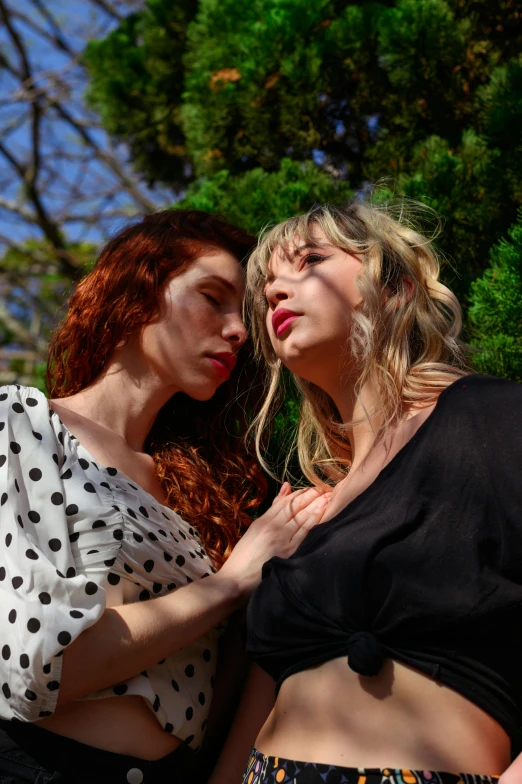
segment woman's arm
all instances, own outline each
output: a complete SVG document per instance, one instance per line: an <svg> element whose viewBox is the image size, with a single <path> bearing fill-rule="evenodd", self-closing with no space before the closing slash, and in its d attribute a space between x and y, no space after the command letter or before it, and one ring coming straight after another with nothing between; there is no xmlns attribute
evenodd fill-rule
<svg viewBox="0 0 522 784"><path fill-rule="evenodd" d="M522 781L522 754L520 754L500 777L498 784L520 784Z"/></svg>
<svg viewBox="0 0 522 784"><path fill-rule="evenodd" d="M212 776L209 780L209 784L240 784L247 764L250 752L260 731L275 703L275 681L259 667L253 663L250 671L240 704L233 722L230 732Z"/></svg>
<svg viewBox="0 0 522 784"><path fill-rule="evenodd" d="M57 707L96 691L126 680L190 643L211 629L246 602L250 592L260 580L262 564L275 555L288 557L322 516L327 500L313 488L288 495L284 492L277 497L270 509L253 523L236 546L231 556L218 573L183 587L165 596L141 603L134 603L106 609L96 623L83 631L64 651Z"/></svg>
<svg viewBox="0 0 522 784"><path fill-rule="evenodd" d="M128 679L189 644L222 621L244 601L243 592L237 582L218 573L205 579L194 582L166 596L106 609L98 621L79 635L64 651L57 708L88 694Z"/></svg>

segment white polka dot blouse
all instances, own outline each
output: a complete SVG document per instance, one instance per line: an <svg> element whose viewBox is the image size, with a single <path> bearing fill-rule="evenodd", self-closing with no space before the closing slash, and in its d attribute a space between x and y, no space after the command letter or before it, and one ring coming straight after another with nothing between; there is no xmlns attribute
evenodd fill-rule
<svg viewBox="0 0 522 784"><path fill-rule="evenodd" d="M46 397L38 389L9 386L0 388L0 586L1 672L0 717L31 722L54 712L59 694L62 651L85 629L97 622L106 607L153 599L207 575L214 570L194 528L115 468L99 466L49 407ZM222 628L215 628L188 646L132 678L84 697L89 700L124 694L140 695L148 701L162 728L196 748L203 738L213 688L217 645Z"/></svg>

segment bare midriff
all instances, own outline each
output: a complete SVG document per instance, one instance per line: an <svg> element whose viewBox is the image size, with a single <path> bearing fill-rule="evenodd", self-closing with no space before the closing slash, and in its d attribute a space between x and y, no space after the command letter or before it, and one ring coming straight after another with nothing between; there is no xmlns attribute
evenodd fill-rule
<svg viewBox="0 0 522 784"><path fill-rule="evenodd" d="M378 677L361 677L347 666L347 658L342 657L290 676L282 685L274 708L258 736L255 746L264 755L357 768L405 768L413 770L449 771L498 776L508 765L510 760L510 740L500 725L480 708L458 693L412 668L387 659Z"/></svg>
<svg viewBox="0 0 522 784"><path fill-rule="evenodd" d="M142 697L135 695L118 696L101 699L77 701L63 707L50 717L36 723L41 727L61 735L100 749L150 760L160 759L175 750L182 743L179 739L163 731L154 714Z"/></svg>

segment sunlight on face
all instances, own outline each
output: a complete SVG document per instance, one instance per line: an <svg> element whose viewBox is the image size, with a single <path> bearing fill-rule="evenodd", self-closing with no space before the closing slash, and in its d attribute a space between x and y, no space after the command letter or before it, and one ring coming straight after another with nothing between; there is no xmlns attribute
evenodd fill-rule
<svg viewBox="0 0 522 784"><path fill-rule="evenodd" d="M289 369L301 377L316 383L326 374L338 373L349 335L353 311L361 305L362 299L356 281L363 263L356 257L330 244L322 231L317 228L314 233L314 245L306 244L297 236L292 246L285 249L276 248L270 261L265 292L268 305L266 324L269 336L276 354Z"/></svg>
<svg viewBox="0 0 522 784"><path fill-rule="evenodd" d="M140 345L145 360L155 372L177 391L182 391L194 398L202 400L210 398L220 384L228 378L233 371L237 352L246 339L247 334L241 313L245 282L244 271L236 258L226 251L217 250L213 253L201 256L183 273L171 279L164 292L164 302L158 320L146 326L142 331Z"/></svg>

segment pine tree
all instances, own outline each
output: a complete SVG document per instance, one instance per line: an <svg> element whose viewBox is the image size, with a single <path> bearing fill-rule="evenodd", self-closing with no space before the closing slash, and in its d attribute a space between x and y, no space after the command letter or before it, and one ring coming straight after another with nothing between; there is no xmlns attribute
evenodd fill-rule
<svg viewBox="0 0 522 784"><path fill-rule="evenodd" d="M316 200L339 201L382 180L390 191L424 201L440 213L445 223L440 245L449 262L443 275L467 308L471 282L485 271L490 250L515 221L522 199L522 7L514 0L386 0L375 2L336 0L181 0L146 0L145 11L123 22L118 31L88 47L85 58L93 78L88 98L101 112L108 130L131 143L134 165L149 181L169 184L185 195L181 203L215 210L253 230L307 208Z"/></svg>
<svg viewBox="0 0 522 784"><path fill-rule="evenodd" d="M469 317L474 330L475 342L478 352L475 357L475 365L482 372L513 379L522 382L522 209L517 221L508 232L509 239L503 239L491 250L490 265L480 277L471 284L471 291Z"/></svg>

